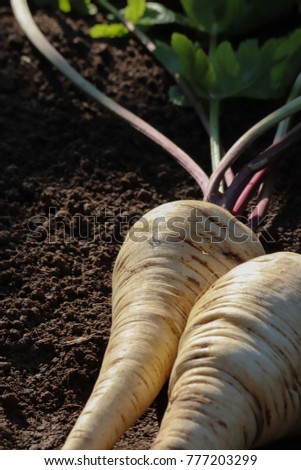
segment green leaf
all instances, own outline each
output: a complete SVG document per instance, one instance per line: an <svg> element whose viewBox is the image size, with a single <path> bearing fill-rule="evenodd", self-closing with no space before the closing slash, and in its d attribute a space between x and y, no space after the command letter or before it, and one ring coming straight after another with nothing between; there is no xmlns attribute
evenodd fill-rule
<svg viewBox="0 0 301 470"><path fill-rule="evenodd" d="M172 47L177 55L179 62L180 75L191 85L193 90L197 96L203 97L207 96L206 89L206 81L213 81L213 71L209 59L202 49L192 43L192 41L182 34L174 33L172 36Z"/></svg>
<svg viewBox="0 0 301 470"><path fill-rule="evenodd" d="M89 32L91 37L94 38L113 38L125 36L128 32L127 28L122 24L120 23L113 23L109 24L97 24L91 28Z"/></svg>
<svg viewBox="0 0 301 470"><path fill-rule="evenodd" d="M195 57L193 78L192 85L198 97L208 97L208 90L213 89L215 85L216 81L216 74L211 62L209 58L201 47L196 52Z"/></svg>
<svg viewBox="0 0 301 470"><path fill-rule="evenodd" d="M154 54L158 61L164 66L170 70L175 73L179 73L179 62L178 57L176 53L173 49L172 47L165 43L160 41L156 41L156 50L155 48Z"/></svg>
<svg viewBox="0 0 301 470"><path fill-rule="evenodd" d="M214 71L214 81L210 80L207 84L207 89L210 90L212 97L217 97L230 94L233 89L233 87L241 70L240 66L237 59L234 51L231 45L228 41L223 41L217 48L214 52L211 59L212 67Z"/></svg>
<svg viewBox="0 0 301 470"><path fill-rule="evenodd" d="M210 34L215 34L221 32L226 31L238 16L244 5L244 0L199 0L181 0L182 6L188 17L190 24L201 31L204 31Z"/></svg>
<svg viewBox="0 0 301 470"><path fill-rule="evenodd" d="M271 69L271 85L274 90L280 90L290 85L301 68L301 29L298 29L286 38L277 40L277 46L273 56L277 64Z"/></svg>
<svg viewBox="0 0 301 470"><path fill-rule="evenodd" d="M71 11L71 7L70 2L69 0L58 0L59 9L63 12L65 13L69 13Z"/></svg>
<svg viewBox="0 0 301 470"><path fill-rule="evenodd" d="M260 48L256 40L248 40L241 43L236 52L228 41L222 41L209 58L201 47L193 43L183 35L173 35L172 45L179 59L181 75L186 79L197 96L203 98L223 99L236 96L260 99L281 98L301 70L301 28L287 37L267 40Z"/></svg>
<svg viewBox="0 0 301 470"><path fill-rule="evenodd" d="M280 39L278 43L277 49L275 52L275 59L280 59L280 60L290 55L291 56L300 50L301 34L301 29L298 29L285 38Z"/></svg>
<svg viewBox="0 0 301 470"><path fill-rule="evenodd" d="M270 73L274 63L274 52L276 45L275 39L266 42L260 50L257 40L248 40L241 43L237 51L234 51L230 45L225 41L219 45L212 57L212 63L217 77L215 86L209 92L211 96L221 99L234 96L240 96L264 99L272 98L274 94L271 85Z"/></svg>
<svg viewBox="0 0 301 470"><path fill-rule="evenodd" d="M230 79L237 77L240 71L240 67L238 63L237 59L231 44L227 41L224 41L218 46L214 52L213 57L213 64L217 75L226 76L230 77Z"/></svg>
<svg viewBox="0 0 301 470"><path fill-rule="evenodd" d="M173 49L178 56L180 68L180 72L183 77L189 81L194 71L194 61L196 52L196 48L190 39L188 39L185 35L178 33L173 33L171 43Z"/></svg>
<svg viewBox="0 0 301 470"><path fill-rule="evenodd" d="M135 24L143 15L145 11L146 5L146 1L144 0L128 0L127 5L124 12L125 19L130 22Z"/></svg>

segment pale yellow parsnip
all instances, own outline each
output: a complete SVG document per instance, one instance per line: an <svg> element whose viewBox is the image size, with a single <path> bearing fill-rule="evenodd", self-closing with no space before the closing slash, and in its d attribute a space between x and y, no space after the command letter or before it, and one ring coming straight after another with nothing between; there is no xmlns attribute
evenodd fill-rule
<svg viewBox="0 0 301 470"><path fill-rule="evenodd" d="M196 302L191 312L179 345L178 355L173 367L169 384L169 404L152 449L246 449L267 444L281 437L301 430L301 255L286 252L263 256L247 262L224 275Z"/></svg>
<svg viewBox="0 0 301 470"><path fill-rule="evenodd" d="M178 343L187 321L187 317L198 295L207 289L214 281L239 263L264 253L262 246L254 234L227 211L213 204L200 201L183 200L165 204L149 212L130 230L116 260L113 275L112 310L112 325L110 337L100 373L91 396L66 441L63 449L110 449L119 438L151 404L168 378L177 352ZM147 230L142 232L143 225Z"/></svg>

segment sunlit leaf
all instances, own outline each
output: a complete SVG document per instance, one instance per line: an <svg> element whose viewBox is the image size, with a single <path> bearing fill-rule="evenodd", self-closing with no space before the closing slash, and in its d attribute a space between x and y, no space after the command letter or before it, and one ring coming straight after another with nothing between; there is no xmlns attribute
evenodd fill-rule
<svg viewBox="0 0 301 470"><path fill-rule="evenodd" d="M146 5L146 1L144 0L128 0L127 5L127 6L124 11L124 15L126 19L127 20L133 23L136 23L143 15L145 11Z"/></svg>
<svg viewBox="0 0 301 470"><path fill-rule="evenodd" d="M65 13L69 13L71 11L71 7L70 2L69 0L58 0L58 2L60 10L64 12Z"/></svg>
<svg viewBox="0 0 301 470"><path fill-rule="evenodd" d="M98 24L94 26L90 29L90 36L93 38L101 38L99 37L108 38L112 38L121 37L127 34L128 32L127 28L122 24L120 23L113 23L109 24Z"/></svg>

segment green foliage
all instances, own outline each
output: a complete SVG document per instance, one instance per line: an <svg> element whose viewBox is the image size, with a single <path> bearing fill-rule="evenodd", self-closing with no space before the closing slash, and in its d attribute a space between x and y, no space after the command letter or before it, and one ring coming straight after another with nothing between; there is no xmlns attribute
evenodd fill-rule
<svg viewBox="0 0 301 470"><path fill-rule="evenodd" d="M128 0L127 6L124 12L124 17L125 15L126 20L135 24L144 14L146 8L146 4L145 0Z"/></svg>
<svg viewBox="0 0 301 470"><path fill-rule="evenodd" d="M109 24L97 24L93 26L90 30L90 36L93 38L98 38L102 37L107 38L113 38L122 37L127 34L128 34L128 30L127 29L123 24L119 23L111 23Z"/></svg>
<svg viewBox="0 0 301 470"><path fill-rule="evenodd" d="M179 24L187 26L189 23L187 17L170 10L160 3L152 2L147 2L144 0L127 0L127 7L120 11L128 22L146 29L158 25L175 24ZM113 23L113 25L95 25L91 30L92 37L107 37L111 38L118 37L128 34L128 30L120 23Z"/></svg>
<svg viewBox="0 0 301 470"><path fill-rule="evenodd" d="M206 53L199 45L193 43L189 38L182 34L174 33L172 37L172 47L178 56L180 73L191 86L194 92L198 97L208 99L222 99L232 97L243 97L263 99L279 98L286 92L287 88L292 82L301 68L301 28L286 37L267 40L261 47L255 39L243 41L235 51L229 41L221 42L210 57Z"/></svg>
<svg viewBox="0 0 301 470"><path fill-rule="evenodd" d="M190 37L176 32L172 35L171 46L160 41L156 42L156 49L154 53L157 59L173 72L178 73L189 83L196 96L203 99L222 99L232 97L243 97L264 99L279 98L284 94L295 78L301 67L301 28L284 38L272 38L260 45L256 39L243 41L234 49L229 39L233 33L241 32L245 33L254 27L273 21L295 6L301 8L301 0L219 0L179 0L183 10L182 14L165 7L162 3L143 0L127 0L126 6L121 12L127 21L143 28L149 28L157 25L172 24L193 28L195 38L207 38L207 47L201 47L198 42L193 42ZM37 6L54 5L66 13L72 10L82 13L91 13L95 7L90 0L32 0ZM109 24L97 24L89 31L93 38L105 37L110 38L121 37L129 33L123 23L113 22ZM208 54L209 41L221 34L228 39L218 43ZM180 104L184 102L177 87L170 92L173 102ZM98 0L99 5L105 6L111 2Z"/></svg>
<svg viewBox="0 0 301 470"><path fill-rule="evenodd" d="M109 24L96 24L90 29L90 33L91 37L96 38L101 38L99 37L108 38L121 37L128 34L128 29L121 23L114 22ZM145 14L146 4L145 0L128 0L126 8L122 12L126 20L134 24Z"/></svg>
<svg viewBox="0 0 301 470"><path fill-rule="evenodd" d="M155 57L168 69L175 73L179 72L179 61L178 56L176 52L172 47L165 43L160 41L156 41L156 48L154 52Z"/></svg>
<svg viewBox="0 0 301 470"><path fill-rule="evenodd" d="M288 37L268 40L261 46L256 39L243 41L234 51L232 44L227 40L221 41L210 54L184 34L176 33L172 35L171 46L158 41L154 56L170 70L181 75L190 85L197 97L204 99L222 99L232 97L243 97L265 99L277 98L283 95L300 70L301 64L300 56L301 30L297 30ZM202 0L179 0L185 14L178 14L159 3L142 0L127 0L127 6L122 12L127 20L139 26L148 27L160 24L178 24L191 27L197 32L206 33L210 38L215 37L220 33L224 34L248 30L259 23L272 21L294 5L301 4L301 0L264 0ZM127 34L127 29L121 23L113 23L109 25L96 25L91 31L92 37L118 37ZM171 93L172 100L179 104L184 103L178 89L174 88Z"/></svg>

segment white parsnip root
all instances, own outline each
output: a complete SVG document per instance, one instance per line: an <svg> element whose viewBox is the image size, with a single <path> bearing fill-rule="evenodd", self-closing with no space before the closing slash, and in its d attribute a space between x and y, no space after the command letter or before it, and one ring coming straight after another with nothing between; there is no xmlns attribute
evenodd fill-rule
<svg viewBox="0 0 301 470"><path fill-rule="evenodd" d="M151 449L206 449L246 449L265 445L284 436L301 431L301 255L286 252L263 256L247 262L224 275L194 305L179 345L178 355L171 373L169 388L169 403L158 434Z"/></svg>
<svg viewBox="0 0 301 470"><path fill-rule="evenodd" d="M111 334L101 370L91 396L66 441L63 449L110 449L119 438L151 404L168 378L176 356L179 339L184 329L188 315L198 295L206 290L217 279L238 264L264 253L262 246L252 231L239 222L227 211L211 203L184 200L165 204L149 212L133 226L129 232L117 258L114 269L112 302L113 306Z"/></svg>

